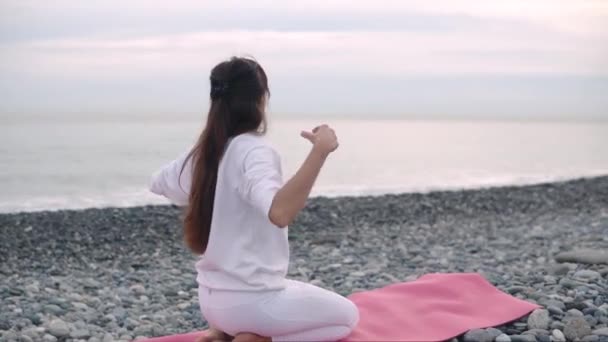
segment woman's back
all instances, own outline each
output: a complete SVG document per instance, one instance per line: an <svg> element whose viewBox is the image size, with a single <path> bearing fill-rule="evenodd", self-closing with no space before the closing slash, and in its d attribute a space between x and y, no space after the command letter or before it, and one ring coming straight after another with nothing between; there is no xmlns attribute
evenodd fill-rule
<svg viewBox="0 0 608 342"><path fill-rule="evenodd" d="M191 151L164 167L153 178L150 190L187 206L184 222L184 242L195 253L202 256L196 264L201 312L211 327L209 334L199 341L226 340L230 334L238 341L328 341L343 338L351 332L358 320L358 311L352 302L340 295L313 285L286 278L289 261L288 226L305 205L315 181L328 155L339 146L334 130L322 124L311 131L302 131L301 136L311 142L313 147L300 168L287 182L283 183L280 157L263 137L266 127L265 109L270 94L266 74L258 63L250 59L234 57L213 67L210 77L210 107L205 128Z"/></svg>
<svg viewBox="0 0 608 342"><path fill-rule="evenodd" d="M196 264L198 283L208 288L228 290L267 290L284 288L289 260L288 229L275 226L270 220L268 215L275 195L283 184L280 157L263 136L253 133L244 133L231 139L219 165L211 227L207 249Z"/></svg>

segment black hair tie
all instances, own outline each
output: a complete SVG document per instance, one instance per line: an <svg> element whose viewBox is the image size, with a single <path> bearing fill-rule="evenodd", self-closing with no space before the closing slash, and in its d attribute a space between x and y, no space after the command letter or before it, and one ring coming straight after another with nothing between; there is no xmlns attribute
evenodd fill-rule
<svg viewBox="0 0 608 342"><path fill-rule="evenodd" d="M222 97L226 95L228 91L229 87L229 86L227 82L214 79L211 79L211 88L210 95L212 99L217 99Z"/></svg>

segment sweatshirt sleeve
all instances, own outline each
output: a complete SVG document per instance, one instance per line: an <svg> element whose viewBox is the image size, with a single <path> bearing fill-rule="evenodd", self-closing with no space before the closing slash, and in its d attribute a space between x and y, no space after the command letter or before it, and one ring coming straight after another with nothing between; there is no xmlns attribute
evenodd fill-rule
<svg viewBox="0 0 608 342"><path fill-rule="evenodd" d="M242 177L239 183L239 192L244 200L250 204L261 214L268 218L271 206L274 198L279 189L283 186L281 163L280 157L276 151L270 146L263 145L254 147L244 156Z"/></svg>
<svg viewBox="0 0 608 342"><path fill-rule="evenodd" d="M149 190L154 193L163 196L167 198L177 205L183 206L188 204L191 184L192 171L191 158L188 161L182 172L180 178L180 173L189 151L185 152L176 159L164 165L152 175L149 184Z"/></svg>

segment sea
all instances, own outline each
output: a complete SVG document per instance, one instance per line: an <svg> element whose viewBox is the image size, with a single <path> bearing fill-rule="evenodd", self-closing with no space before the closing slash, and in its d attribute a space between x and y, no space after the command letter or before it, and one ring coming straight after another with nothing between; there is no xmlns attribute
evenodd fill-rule
<svg viewBox="0 0 608 342"><path fill-rule="evenodd" d="M608 174L608 121L565 122L555 121L423 120L322 118L316 119L271 118L267 136L281 155L285 180L294 174L310 150L310 142L300 137L301 130L310 130L320 124L329 124L337 132L340 146L327 160L313 190L313 196L376 195L394 193L483 188L493 186L532 184ZM12 212L105 207L126 207L150 204L168 204L168 200L148 192L150 176L158 169L192 147L205 123L202 117L175 118L170 116L149 118L99 116L81 117L11 118L0 123L0 212Z"/></svg>

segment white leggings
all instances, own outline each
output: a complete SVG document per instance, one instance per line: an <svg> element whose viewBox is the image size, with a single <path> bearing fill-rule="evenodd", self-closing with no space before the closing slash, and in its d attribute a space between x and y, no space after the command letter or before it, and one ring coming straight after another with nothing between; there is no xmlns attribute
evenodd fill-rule
<svg viewBox="0 0 608 342"><path fill-rule="evenodd" d="M316 286L299 281L287 279L287 288L280 290L259 292L245 291L229 291L210 289L199 285L199 302L202 314L210 325L233 336L242 332L248 332L272 338L273 341L336 341L349 335L359 320L359 313L357 307L348 299L338 294Z"/></svg>

